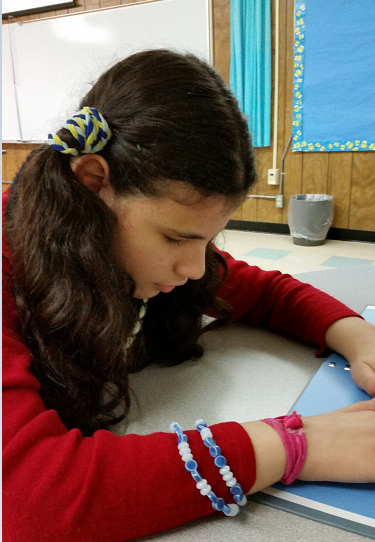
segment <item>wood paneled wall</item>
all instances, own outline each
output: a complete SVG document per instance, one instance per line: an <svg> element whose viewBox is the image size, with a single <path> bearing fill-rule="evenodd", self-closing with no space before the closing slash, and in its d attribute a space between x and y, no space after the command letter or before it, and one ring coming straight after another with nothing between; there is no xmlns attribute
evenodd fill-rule
<svg viewBox="0 0 375 542"><path fill-rule="evenodd" d="M286 156L284 186L285 205L283 209L276 209L274 200L248 198L241 207L233 216L234 219L265 222L287 223L287 205L291 195L299 193L325 193L333 195L335 204L335 214L333 227L366 230L375 230L375 152L295 153L289 149ZM294 24L293 18L294 0L280 0L279 97L277 158L278 168L285 147L290 137L292 126L293 54ZM213 29L214 63L226 82L229 83L230 53L230 0L213 0ZM256 149L258 180L251 190L250 194L266 195L277 195L279 188L267 185L267 170L272 167L272 147ZM16 18L15 20L31 20L54 15L62 15L70 13L136 3L136 0L79 0L75 8L60 10L37 15ZM11 181L28 152L36 145L16 144L3 144L8 153L3 156L3 180ZM271 48L274 52L274 36Z"/></svg>

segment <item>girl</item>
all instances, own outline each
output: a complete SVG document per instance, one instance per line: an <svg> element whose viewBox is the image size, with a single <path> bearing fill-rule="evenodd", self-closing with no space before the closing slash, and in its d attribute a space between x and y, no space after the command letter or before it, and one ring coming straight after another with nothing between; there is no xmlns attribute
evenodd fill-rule
<svg viewBox="0 0 375 542"><path fill-rule="evenodd" d="M233 96L213 69L193 56L155 49L130 56L103 74L80 104L80 111L27 158L5 197L3 335L4 394L3 407L4 431L4 528L6 541L121 542L166 529L218 510L232 516L245 501L245 496L281 479L288 483L297 477L304 480L375 481L375 408L374 399L337 412L311 417L288 416L280 420L218 424L209 430L202 423L184 435L176 424L175 433L117 436L107 429L127 415L129 404L128 375L152 363L175 364L203 354L199 341L204 313L216 318L205 330L218 328L232 320L265 326L321 348L332 347L350 360L354 380L371 394L375 395L375 328L333 298L276 271L262 272L217 250L212 240L223 228L255 179L254 161L248 128Z"/></svg>

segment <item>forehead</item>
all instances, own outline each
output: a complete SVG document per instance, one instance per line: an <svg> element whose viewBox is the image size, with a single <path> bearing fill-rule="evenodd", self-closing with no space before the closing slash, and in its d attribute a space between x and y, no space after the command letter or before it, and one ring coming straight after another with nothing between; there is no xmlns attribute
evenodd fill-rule
<svg viewBox="0 0 375 542"><path fill-rule="evenodd" d="M163 194L159 196L137 196L128 200L126 205L128 220L135 221L177 230L184 233L188 232L204 238L211 238L224 228L231 215L237 206L237 201L236 203L221 195L204 195L187 183L181 182L170 182L168 190L163 190Z"/></svg>
<svg viewBox="0 0 375 542"><path fill-rule="evenodd" d="M220 194L207 194L200 191L188 183L187 182L172 182L166 183L166 188L161 196L181 205L182 206L187 208L191 207L196 209L203 208L215 210L218 212L222 211L223 214L232 213L234 209L238 206L238 203L231 199Z"/></svg>

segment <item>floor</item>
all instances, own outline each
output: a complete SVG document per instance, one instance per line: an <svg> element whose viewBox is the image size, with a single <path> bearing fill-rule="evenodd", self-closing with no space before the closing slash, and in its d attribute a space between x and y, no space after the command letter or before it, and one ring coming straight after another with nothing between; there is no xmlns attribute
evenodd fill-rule
<svg viewBox="0 0 375 542"><path fill-rule="evenodd" d="M361 242L328 240L321 246L303 246L295 245L289 235L284 235L232 230L224 230L215 240L218 247L227 251L234 257L245 261L252 265L258 266L265 270L277 269L283 272L293 274L349 266L375 265L375 244Z"/></svg>

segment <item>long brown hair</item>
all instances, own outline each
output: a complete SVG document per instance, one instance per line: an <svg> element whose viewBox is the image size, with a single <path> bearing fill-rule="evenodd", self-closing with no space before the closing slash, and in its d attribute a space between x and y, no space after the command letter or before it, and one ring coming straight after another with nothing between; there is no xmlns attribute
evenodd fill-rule
<svg viewBox="0 0 375 542"><path fill-rule="evenodd" d="M41 382L41 395L47 408L55 408L68 428L79 427L86 436L124 417L130 405L128 374L154 362L173 364L203 354L198 339L202 331L202 316L208 309L218 317L212 328L230 320L230 309L215 296L220 278L225 272L225 262L210 244L206 251L206 273L202 279L188 282L167 295L160 295L150 299L142 330L132 348L124 355L124 344L132 331L138 314L139 302L130 295L134 290L133 280L118 264L114 252L115 216L98 196L78 180L71 169L69 159L45 144L30 153L14 180L6 210L6 229L12 253L11 261L13 289L22 324L22 336L32 355L31 369ZM254 159L247 123L238 108L237 102L216 71L193 55L184 55L165 50L152 50L133 55L119 62L101 76L79 105L97 108L106 120L114 135L101 153L109 164L111 184L117 195L124 196L135 193L157 196L163 192L164 180L187 182L205 196L222 194L231 202L241 202L255 178ZM78 143L64 127L57 134L72 148ZM122 404L122 414L115 416L112 410ZM110 396L105 399L103 393L112 382Z"/></svg>

